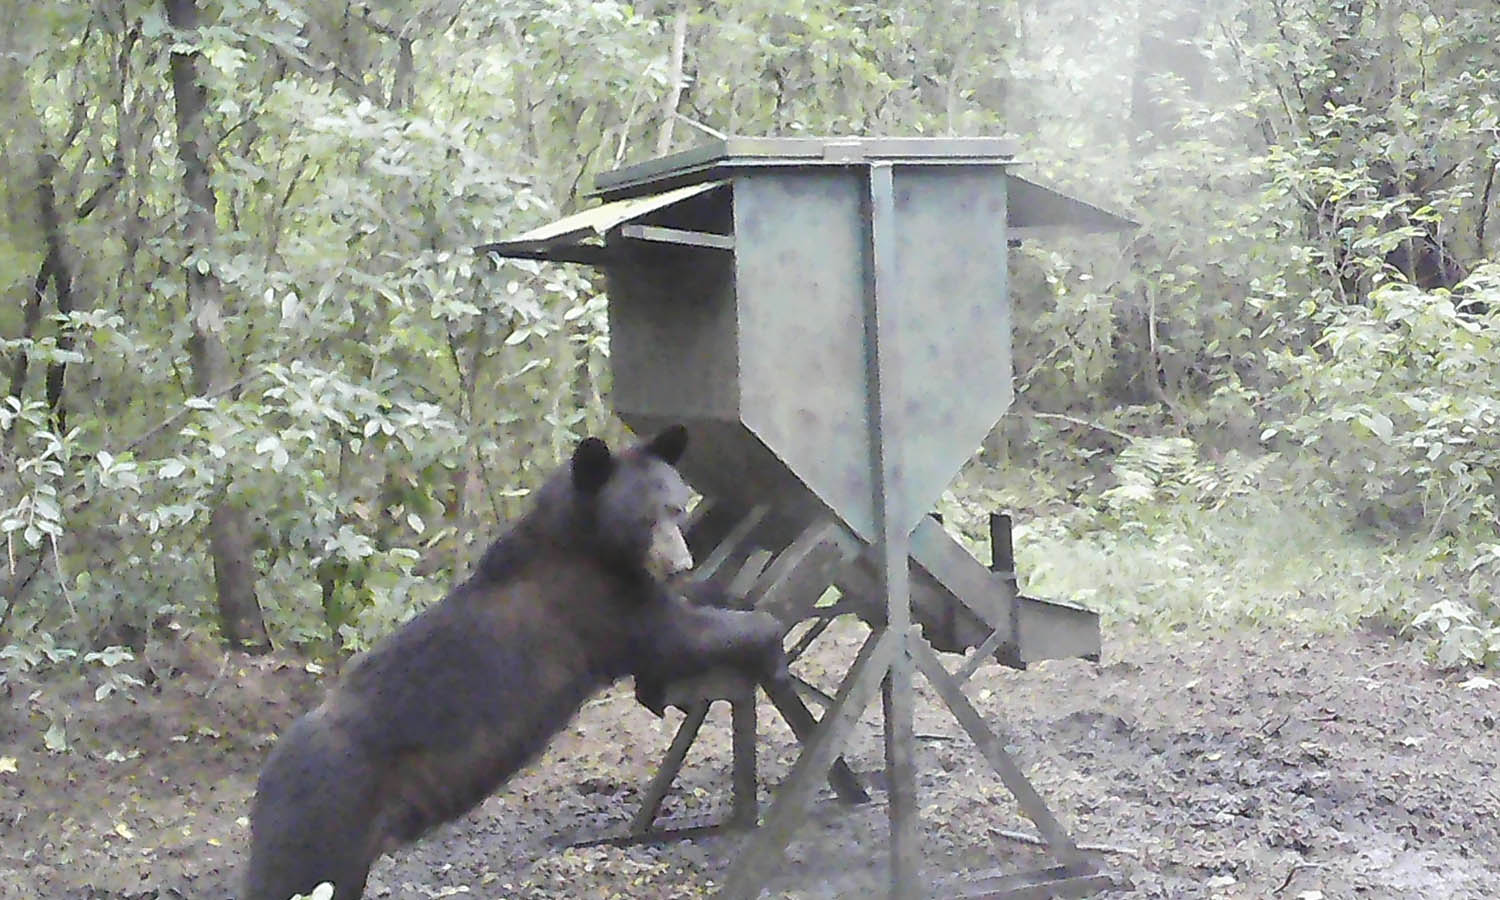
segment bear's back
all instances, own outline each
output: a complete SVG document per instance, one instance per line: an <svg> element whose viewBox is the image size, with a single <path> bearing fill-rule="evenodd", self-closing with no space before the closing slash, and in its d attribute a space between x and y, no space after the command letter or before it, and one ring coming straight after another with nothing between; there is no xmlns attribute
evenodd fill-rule
<svg viewBox="0 0 1500 900"><path fill-rule="evenodd" d="M534 564L512 569L501 582L477 576L397 629L351 665L328 701L334 715L369 750L386 757L418 749L450 748L467 744L473 735L484 734L498 745L531 744L530 735L549 735L565 725L588 695L617 676L627 663L629 603L622 603L606 574L593 572L584 560L561 568L552 560L537 559Z"/></svg>

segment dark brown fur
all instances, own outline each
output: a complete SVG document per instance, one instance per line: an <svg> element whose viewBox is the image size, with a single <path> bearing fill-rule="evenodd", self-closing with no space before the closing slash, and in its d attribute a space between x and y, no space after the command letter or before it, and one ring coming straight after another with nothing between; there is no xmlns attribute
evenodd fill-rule
<svg viewBox="0 0 1500 900"><path fill-rule="evenodd" d="M360 898L370 866L379 856L474 808L539 753L593 693L628 673L658 683L727 663L770 678L784 676L779 624L766 614L704 608L677 597L610 548L646 553L638 534L617 542L608 522L590 518L591 482L578 494L579 448L571 481L562 473L542 491L531 514L492 547L475 576L381 642L351 667L321 705L296 722L277 744L262 772L252 815L252 849L246 900L282 900L331 880L340 900ZM616 456L607 483L640 476L629 469L651 445Z"/></svg>

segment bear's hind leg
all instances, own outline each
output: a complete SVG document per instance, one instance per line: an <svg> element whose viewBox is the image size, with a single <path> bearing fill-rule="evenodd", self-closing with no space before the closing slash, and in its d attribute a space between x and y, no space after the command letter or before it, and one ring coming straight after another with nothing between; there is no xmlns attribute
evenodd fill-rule
<svg viewBox="0 0 1500 900"><path fill-rule="evenodd" d="M251 816L252 846L244 900L285 900L297 893L308 894L322 881L334 883L336 900L360 900L370 867L381 850L377 811L379 800L376 767L315 713L297 722L280 740L260 776Z"/></svg>

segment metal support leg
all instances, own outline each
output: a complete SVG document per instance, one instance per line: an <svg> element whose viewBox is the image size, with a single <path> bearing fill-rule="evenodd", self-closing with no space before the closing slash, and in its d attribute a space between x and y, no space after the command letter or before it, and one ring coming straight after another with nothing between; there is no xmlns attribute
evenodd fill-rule
<svg viewBox="0 0 1500 900"><path fill-rule="evenodd" d="M911 661L906 648L910 623L910 535L915 522L907 522L906 480L902 452L906 436L902 385L901 312L894 284L899 274L895 222L894 166L889 162L876 162L869 165L865 206L867 217L865 272L866 414L870 443L876 554L880 562L879 585L886 601L886 627L897 645L883 691L886 755L889 795L891 897L901 900L918 896L921 855L913 753L914 735Z"/></svg>
<svg viewBox="0 0 1500 900"><path fill-rule="evenodd" d="M911 660L904 647L894 657L890 671L883 682L882 700L885 726L885 758L889 785L888 810L890 829L893 900L912 900L919 895L921 853L919 819L915 786L913 684Z"/></svg>

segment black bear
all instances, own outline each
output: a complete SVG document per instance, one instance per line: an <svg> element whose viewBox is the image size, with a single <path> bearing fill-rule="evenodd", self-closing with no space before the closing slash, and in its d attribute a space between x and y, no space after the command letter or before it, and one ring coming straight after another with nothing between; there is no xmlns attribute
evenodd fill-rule
<svg viewBox="0 0 1500 900"><path fill-rule="evenodd" d="M378 857L473 809L541 751L592 694L629 673L652 685L727 664L764 680L786 678L781 625L768 614L703 607L669 591L667 579L693 565L681 529L690 492L674 467L686 447L686 430L676 425L617 455L595 437L581 440L571 459L540 488L527 513L486 551L472 577L355 660L322 703L289 727L265 762L253 804L246 900L282 900L332 881L337 900L361 898L370 866Z"/></svg>

